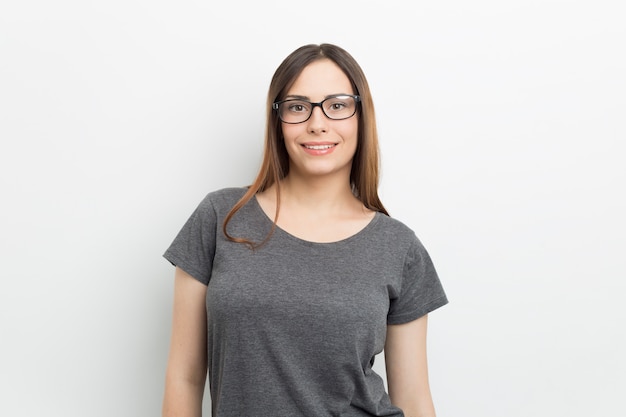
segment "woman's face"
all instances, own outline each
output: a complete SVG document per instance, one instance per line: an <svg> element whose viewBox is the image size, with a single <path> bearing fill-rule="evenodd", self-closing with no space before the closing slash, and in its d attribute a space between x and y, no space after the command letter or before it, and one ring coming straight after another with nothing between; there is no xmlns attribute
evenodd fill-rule
<svg viewBox="0 0 626 417"><path fill-rule="evenodd" d="M286 148L290 161L290 175L294 174L306 176L323 176L340 173L345 175L349 178L353 158L357 147L358 135L358 114L344 120L332 120L325 116L320 107L314 107L310 117L306 122L295 124L281 123ZM283 100L295 98L307 100L314 103L322 101L330 96L341 94L355 94L348 78L336 64L328 59L324 59L312 63L305 67L292 86Z"/></svg>

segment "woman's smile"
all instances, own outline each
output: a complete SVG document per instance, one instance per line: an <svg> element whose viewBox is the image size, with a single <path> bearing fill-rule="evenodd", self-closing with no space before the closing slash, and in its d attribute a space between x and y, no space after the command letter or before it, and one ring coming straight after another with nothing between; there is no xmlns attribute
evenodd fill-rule
<svg viewBox="0 0 626 417"><path fill-rule="evenodd" d="M338 143L318 142L313 143L305 143L301 145L304 149L306 153L310 155L317 156L327 155L333 152Z"/></svg>

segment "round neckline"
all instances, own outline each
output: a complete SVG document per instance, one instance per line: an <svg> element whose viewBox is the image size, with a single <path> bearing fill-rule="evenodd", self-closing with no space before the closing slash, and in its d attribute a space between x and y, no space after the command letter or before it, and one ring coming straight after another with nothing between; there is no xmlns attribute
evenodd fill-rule
<svg viewBox="0 0 626 417"><path fill-rule="evenodd" d="M336 241L328 242L316 242L300 238L288 232L276 224L274 233L278 233L283 236L291 240L310 246L329 246L345 244L357 239L363 235L377 223L381 215L381 212L375 212L371 220L362 228L352 235ZM271 219L263 209L259 203L255 194L252 199L256 210L259 211L265 221L269 223L271 228L274 223L273 219Z"/></svg>

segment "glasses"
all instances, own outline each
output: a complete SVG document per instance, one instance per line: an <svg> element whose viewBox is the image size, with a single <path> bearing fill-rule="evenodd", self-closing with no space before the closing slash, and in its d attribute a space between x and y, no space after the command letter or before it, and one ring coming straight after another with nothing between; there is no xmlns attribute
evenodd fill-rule
<svg viewBox="0 0 626 417"><path fill-rule="evenodd" d="M277 110L280 120L285 123L292 124L296 124L305 122L310 118L315 107L320 107L324 115L331 120L341 120L350 118L356 113L357 105L360 101L360 96L356 95L338 94L329 97L322 101L315 103L302 99L289 99L273 103L273 109Z"/></svg>

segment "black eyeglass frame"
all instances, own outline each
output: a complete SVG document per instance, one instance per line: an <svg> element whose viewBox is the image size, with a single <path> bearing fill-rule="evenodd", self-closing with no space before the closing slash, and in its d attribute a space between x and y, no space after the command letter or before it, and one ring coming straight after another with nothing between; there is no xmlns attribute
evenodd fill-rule
<svg viewBox="0 0 626 417"><path fill-rule="evenodd" d="M298 124L303 123L309 120L313 113L315 107L320 107L321 110L325 117L331 120L345 120L350 118L354 116L358 109L361 98L359 95L343 94L337 94L329 96L320 102L311 102L307 100L303 99L289 99L275 102L272 104L272 108L277 111L278 116L281 122L289 124ZM341 98L339 97L352 97L355 101L355 108L353 113L349 116L337 119L329 117L324 110L323 103L331 99ZM307 118L299 122L288 122L282 119L281 115L279 111L280 105L291 101L296 101L305 102L311 105L311 109Z"/></svg>

